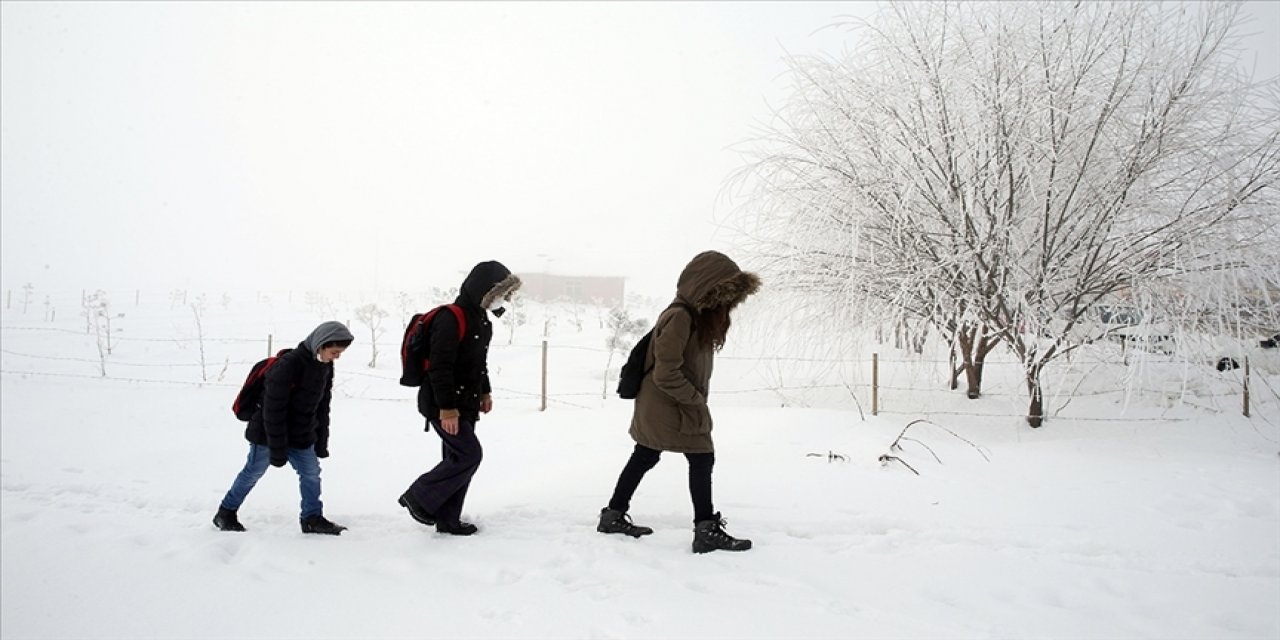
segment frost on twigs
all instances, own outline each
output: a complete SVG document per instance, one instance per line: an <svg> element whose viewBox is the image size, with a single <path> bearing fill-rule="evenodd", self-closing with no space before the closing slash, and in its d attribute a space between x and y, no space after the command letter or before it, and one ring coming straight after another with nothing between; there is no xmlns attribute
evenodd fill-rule
<svg viewBox="0 0 1280 640"><path fill-rule="evenodd" d="M924 419L918 419L909 422L889 446L889 451L879 456L878 461L886 467L895 462L904 466L916 475L921 475L918 470L906 461L903 456L906 452L904 444L908 444L925 449L938 465L943 464L943 460L938 454L935 448L919 438L907 435L908 431L917 424L926 424L942 431L956 439L966 444L980 455L988 463L990 459L984 448L959 435L950 429Z"/></svg>
<svg viewBox="0 0 1280 640"><path fill-rule="evenodd" d="M1078 349L1110 341L1195 362L1201 357L1185 347L1183 337L1204 333L1255 343L1280 321L1274 241L1280 220L1275 191L1280 182L1280 128L1273 84L1253 83L1242 69L1237 40L1250 28L1240 3L893 2L858 26L843 54L788 57L791 91L761 133L744 146L745 163L731 186L740 202L732 219L745 258L787 303L776 305L780 324L799 324L825 357L848 356L862 328L896 326L903 349L922 350L927 333L956 353L951 375L972 400L983 396L983 366L999 348L1022 365L1029 427L1045 424L1045 376ZM1125 323L1099 321L1118 308L1138 310Z"/></svg>
<svg viewBox="0 0 1280 640"><path fill-rule="evenodd" d="M370 337L371 359L367 366L376 369L379 352L377 345L379 339L384 332L382 325L384 319L389 316L388 312L380 307L375 303L370 303L355 309L356 318L368 328Z"/></svg>
<svg viewBox="0 0 1280 640"><path fill-rule="evenodd" d="M826 458L828 463L837 462L848 462L848 456L841 454L839 454L829 450L827 453L810 453L806 454L806 457L813 457Z"/></svg>

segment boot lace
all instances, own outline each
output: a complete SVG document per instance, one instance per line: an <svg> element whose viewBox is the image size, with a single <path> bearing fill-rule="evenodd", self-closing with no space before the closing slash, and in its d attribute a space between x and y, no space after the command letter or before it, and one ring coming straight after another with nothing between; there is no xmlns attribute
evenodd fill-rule
<svg viewBox="0 0 1280 640"><path fill-rule="evenodd" d="M632 519L626 512L620 514L615 523L626 531L631 531L636 529Z"/></svg>
<svg viewBox="0 0 1280 640"><path fill-rule="evenodd" d="M728 521L719 515L721 514L716 514L711 521L713 524L707 531L709 535L721 540L728 540L732 538L724 528Z"/></svg>

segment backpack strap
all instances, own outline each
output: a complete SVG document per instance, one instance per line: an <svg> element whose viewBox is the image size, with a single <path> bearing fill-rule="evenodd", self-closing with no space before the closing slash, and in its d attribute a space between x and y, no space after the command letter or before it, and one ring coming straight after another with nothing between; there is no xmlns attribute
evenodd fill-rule
<svg viewBox="0 0 1280 640"><path fill-rule="evenodd" d="M697 313L693 307L682 302L673 302L665 309L677 308L681 308L690 314L691 320L691 325L696 331ZM656 363L644 369L643 375L648 375L656 365ZM653 350L652 342L650 342L645 355L646 361L649 353ZM652 333L653 329L649 331Z"/></svg>
<svg viewBox="0 0 1280 640"><path fill-rule="evenodd" d="M439 310L446 307L452 311L457 320L458 328L458 338L460 342L464 338L466 331L466 323L464 311L457 304L446 304L434 308L425 313L418 316L415 323L425 333L431 321ZM401 355L402 361L407 361L409 344L408 337L414 330L414 326L411 325L406 331L406 337L402 342Z"/></svg>
<svg viewBox="0 0 1280 640"><path fill-rule="evenodd" d="M458 325L458 338L460 342L465 337L466 331L466 322L465 315L461 307L455 304L448 304L444 306L450 309L456 317Z"/></svg>
<svg viewBox="0 0 1280 640"><path fill-rule="evenodd" d="M242 411L246 411L251 408L244 405L248 402L254 404L254 410L262 395L260 385L265 384L264 380L270 369L286 354L293 348L285 348L278 351L275 356L270 356L252 367L241 389L233 403L233 411L239 419L247 421L249 417L240 418Z"/></svg>

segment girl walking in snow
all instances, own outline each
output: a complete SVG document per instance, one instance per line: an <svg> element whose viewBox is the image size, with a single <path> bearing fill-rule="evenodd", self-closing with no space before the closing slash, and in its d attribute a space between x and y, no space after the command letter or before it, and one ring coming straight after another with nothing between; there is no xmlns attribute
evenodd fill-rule
<svg viewBox="0 0 1280 640"><path fill-rule="evenodd" d="M645 363L646 373L635 401L630 433L636 444L619 477L608 505L599 512L598 532L617 533L638 537L652 533L652 528L635 525L628 514L631 499L645 474L656 465L663 451L683 453L689 464L689 487L694 509L694 553L722 550L740 551L752 548L750 540L734 538L724 530L725 521L714 508L711 489L712 471L715 459L707 397L715 352L723 347L730 324L730 312L760 287L758 275L742 271L735 262L722 253L708 250L694 257L679 276L675 300L657 319Z"/></svg>

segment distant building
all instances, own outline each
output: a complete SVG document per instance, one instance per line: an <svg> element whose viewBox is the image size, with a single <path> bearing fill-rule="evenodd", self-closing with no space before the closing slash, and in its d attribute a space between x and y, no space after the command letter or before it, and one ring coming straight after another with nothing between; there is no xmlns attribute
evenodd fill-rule
<svg viewBox="0 0 1280 640"><path fill-rule="evenodd" d="M523 283L519 296L542 302L568 301L576 303L614 306L622 304L625 298L625 279L621 277L607 276L572 276L543 273L518 273Z"/></svg>

